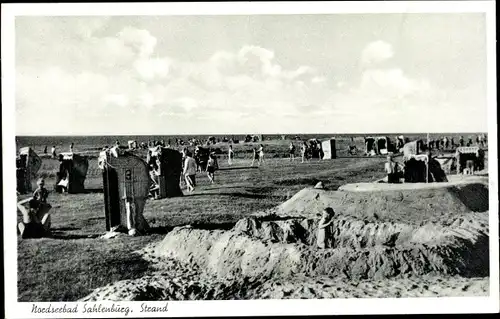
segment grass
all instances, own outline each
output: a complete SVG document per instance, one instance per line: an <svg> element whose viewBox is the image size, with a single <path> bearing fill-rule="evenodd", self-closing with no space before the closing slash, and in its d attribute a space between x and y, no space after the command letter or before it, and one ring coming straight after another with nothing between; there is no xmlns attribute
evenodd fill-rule
<svg viewBox="0 0 500 319"><path fill-rule="evenodd" d="M198 174L197 181L199 185L194 193L183 197L150 201L146 203L144 215L152 228L151 234L141 237L124 236L106 240L97 237L105 232L102 181L98 170L93 170L93 161L86 182L89 193L70 195L50 193L49 200L53 207L51 211L54 234L53 238L25 240L18 239L18 301L74 301L88 294L94 289L118 280L138 278L153 272L148 264L133 252L150 243L160 241L172 227L188 224L217 224L222 228L249 214L276 206L304 187L310 187L320 180L324 182L326 187L334 189L345 183L373 180L383 177L383 158L340 158L335 160L307 162L303 164L298 160L292 163L286 159L271 158L261 168L249 168L250 160L238 157L232 167L228 167L226 162L220 161L221 170L216 172L216 183L211 185L205 175ZM49 174L55 162L44 160L44 166L40 172L48 177L47 184L50 190L54 180Z"/></svg>

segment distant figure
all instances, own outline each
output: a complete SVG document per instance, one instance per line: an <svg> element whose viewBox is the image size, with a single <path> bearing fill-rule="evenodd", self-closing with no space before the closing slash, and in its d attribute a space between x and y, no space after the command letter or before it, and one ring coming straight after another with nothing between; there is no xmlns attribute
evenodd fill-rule
<svg viewBox="0 0 500 319"><path fill-rule="evenodd" d="M444 149L448 149L449 145L449 141L447 137L444 137L443 139L444 145Z"/></svg>
<svg viewBox="0 0 500 319"><path fill-rule="evenodd" d="M259 161L259 153L258 153L256 148L255 147L251 150L253 150L252 160L251 167L253 167L255 162L255 161Z"/></svg>
<svg viewBox="0 0 500 319"><path fill-rule="evenodd" d="M467 146L472 146L473 145L473 141L472 138L469 137L467 144Z"/></svg>
<svg viewBox="0 0 500 319"><path fill-rule="evenodd" d="M74 143L72 142L70 146L69 151L71 153L73 153L74 149Z"/></svg>
<svg viewBox="0 0 500 319"><path fill-rule="evenodd" d="M464 145L464 140L463 136L460 136L459 143L459 144L462 148Z"/></svg>
<svg viewBox="0 0 500 319"><path fill-rule="evenodd" d="M317 246L322 249L330 247L332 242L332 234L331 227L329 227L333 222L333 218L335 213L333 209L328 207L323 210L321 221L320 219L318 226L317 241Z"/></svg>
<svg viewBox="0 0 500 319"><path fill-rule="evenodd" d="M307 160L306 156L308 147L307 146L306 142L303 142L302 146L301 147L301 155L302 159L301 163L304 163L306 159Z"/></svg>
<svg viewBox="0 0 500 319"><path fill-rule="evenodd" d="M294 161L295 159L295 146L292 141L291 143L290 141L289 150L290 161Z"/></svg>
<svg viewBox="0 0 500 319"><path fill-rule="evenodd" d="M18 229L23 239L28 238L39 238L51 235L50 234L50 230L51 222L49 211L51 207L49 204L43 204L36 200L32 198L28 198L17 203L17 207L23 216L23 221L18 224ZM28 203L29 208L25 208L24 204Z"/></svg>
<svg viewBox="0 0 500 319"><path fill-rule="evenodd" d="M234 152L232 148L232 145L229 145L228 154L228 165L232 165L234 154Z"/></svg>
<svg viewBox="0 0 500 319"><path fill-rule="evenodd" d="M385 171L387 175L388 181L388 183L399 183L399 176L397 168L397 163L394 162L391 156L387 156L387 161L385 164Z"/></svg>
<svg viewBox="0 0 500 319"><path fill-rule="evenodd" d="M196 184L196 180L195 180L197 168L197 164L195 160L192 156L191 152L187 151L186 152L186 156L184 161L184 165L183 174L184 175L188 191L189 192L193 192L195 189Z"/></svg>
<svg viewBox="0 0 500 319"><path fill-rule="evenodd" d="M46 154L47 154L48 148L49 147L45 146L44 149L43 153Z"/></svg>
<svg viewBox="0 0 500 319"><path fill-rule="evenodd" d="M435 144L434 140L430 140L429 143L428 147L431 149L435 148L434 147L434 143Z"/></svg>
<svg viewBox="0 0 500 319"><path fill-rule="evenodd" d="M151 163L149 168L151 168L149 172L152 183L151 187L150 188L150 192L154 199L158 199L159 197L160 188L158 176L158 170L159 166L157 166L157 163Z"/></svg>
<svg viewBox="0 0 500 319"><path fill-rule="evenodd" d="M120 142L117 140L116 139L115 146L118 147L120 146Z"/></svg>
<svg viewBox="0 0 500 319"><path fill-rule="evenodd" d="M55 158L57 157L56 150L56 146L54 145L51 150L51 152L52 158L56 159Z"/></svg>
<svg viewBox="0 0 500 319"><path fill-rule="evenodd" d="M466 163L466 168L463 170L463 174L466 175L474 175L474 161L472 160L467 160Z"/></svg>
<svg viewBox="0 0 500 319"><path fill-rule="evenodd" d="M216 158L214 153L211 153L209 157L209 159L207 163L207 167L206 169L207 175L209 179L212 184L215 182L215 172L218 168L218 166Z"/></svg>
<svg viewBox="0 0 500 319"><path fill-rule="evenodd" d="M264 153L263 146L261 143L260 146L258 150L259 156L259 160L258 164L259 166L264 163Z"/></svg>
<svg viewBox="0 0 500 319"><path fill-rule="evenodd" d="M45 186L45 182L43 178L40 178L37 182L38 187L37 188L34 192L33 195L33 199L38 201L41 203L45 204L47 203L48 191L44 186Z"/></svg>
<svg viewBox="0 0 500 319"><path fill-rule="evenodd" d="M451 137L450 142L452 150L453 149L455 148L455 142L454 137Z"/></svg>

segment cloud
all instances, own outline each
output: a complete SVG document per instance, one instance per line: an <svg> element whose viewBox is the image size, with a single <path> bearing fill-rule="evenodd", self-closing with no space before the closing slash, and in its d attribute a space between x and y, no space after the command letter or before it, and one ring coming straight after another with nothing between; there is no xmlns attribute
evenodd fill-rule
<svg viewBox="0 0 500 319"><path fill-rule="evenodd" d="M104 102L105 103L112 106L117 106L122 108L127 106L129 102L127 96L126 96L122 94L111 94L106 96L105 95Z"/></svg>
<svg viewBox="0 0 500 319"><path fill-rule="evenodd" d="M370 43L365 47L362 53L361 57L361 61L363 65L371 65L379 63L392 58L394 55L392 45L383 41L379 40Z"/></svg>
<svg viewBox="0 0 500 319"><path fill-rule="evenodd" d="M313 83L323 83L327 81L326 77L322 76L316 76L311 79L312 84Z"/></svg>
<svg viewBox="0 0 500 319"><path fill-rule="evenodd" d="M125 44L135 49L138 53L140 57L149 57L154 51L155 47L157 43L157 39L153 36L147 30L143 30L130 27L127 27L118 33L117 37Z"/></svg>
<svg viewBox="0 0 500 319"><path fill-rule="evenodd" d="M160 78L166 78L169 73L171 63L169 59L165 58L140 58L133 63L135 69L142 78L146 80L151 80L157 77Z"/></svg>
<svg viewBox="0 0 500 319"><path fill-rule="evenodd" d="M78 125L74 125L75 111L79 119L89 119L107 129L106 121L118 119L135 123L134 130L148 133L151 128L166 125L190 132L199 131L207 122L215 130L223 128L241 131L250 130L259 131L266 121L272 121L274 130L301 129L302 125L320 128L327 119L363 122L367 128L373 120L378 123L378 118L368 118L364 115L371 109L395 120L405 114L417 114L423 105L433 105L442 101L441 94L425 79L413 77L398 67L382 68L380 63L391 58L394 53L391 45L381 41L372 42L360 53L365 68L351 78L329 74L306 64L282 65L272 49L254 45L246 45L233 51L219 50L199 61L182 61L156 52L157 38L147 30L128 27L123 29L114 36L98 37L99 23L95 27L89 27L85 39L56 49L64 53L64 64L52 57L53 49L45 48L44 54L50 53L44 63L37 65L27 63L17 68L16 88L18 112L30 121L21 120L20 130L28 130L29 122L40 120L50 122L55 113L61 121L58 127L61 131L75 129ZM80 126L81 134L85 134L89 126ZM297 123L292 120L305 118L307 123ZM48 110L47 115L39 116L40 109ZM73 67L72 60L79 66Z"/></svg>

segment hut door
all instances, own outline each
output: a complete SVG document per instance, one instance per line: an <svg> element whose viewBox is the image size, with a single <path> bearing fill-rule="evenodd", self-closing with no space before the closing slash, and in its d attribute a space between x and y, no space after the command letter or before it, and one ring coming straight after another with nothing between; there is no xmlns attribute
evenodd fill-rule
<svg viewBox="0 0 500 319"><path fill-rule="evenodd" d="M137 194L135 188L137 182L137 178L138 172L135 172L136 168L129 167L122 170L124 184L119 186L123 188L123 199L122 197L123 212L121 216L121 224L129 229L135 228L136 222L136 206L135 206Z"/></svg>
<svg viewBox="0 0 500 319"><path fill-rule="evenodd" d="M106 167L103 172L103 183L105 206L106 230L109 231L113 227L120 225L120 204L119 187L118 176L116 170L112 168Z"/></svg>

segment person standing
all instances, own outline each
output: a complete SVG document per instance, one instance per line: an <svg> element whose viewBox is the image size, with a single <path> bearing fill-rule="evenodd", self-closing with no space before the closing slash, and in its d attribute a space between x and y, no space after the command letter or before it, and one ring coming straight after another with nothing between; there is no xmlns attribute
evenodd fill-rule
<svg viewBox="0 0 500 319"><path fill-rule="evenodd" d="M51 154L53 159L55 159L57 157L56 150L56 146L54 145L51 150Z"/></svg>
<svg viewBox="0 0 500 319"><path fill-rule="evenodd" d="M187 151L186 154L184 165L183 175L184 175L188 191L189 192L193 192L195 189L196 183L196 179L197 164L195 160L192 156L191 152Z"/></svg>
<svg viewBox="0 0 500 319"><path fill-rule="evenodd" d="M307 150L307 146L306 142L303 142L302 146L301 147L301 153L302 161L300 162L304 163L306 159Z"/></svg>
<svg viewBox="0 0 500 319"><path fill-rule="evenodd" d="M328 207L323 210L322 217L318 225L317 240L317 247L323 249L328 248L332 246L331 244L333 240L332 236L331 227L330 227L333 223L333 218L335 214L334 210L330 207Z"/></svg>
<svg viewBox="0 0 500 319"><path fill-rule="evenodd" d="M215 180L215 169L216 171L218 167L215 155L216 154L212 153L209 155L209 159L207 163L207 167L206 169L207 175L211 183L213 184Z"/></svg>
<svg viewBox="0 0 500 319"><path fill-rule="evenodd" d="M228 154L228 165L232 165L233 161L234 153L232 146L233 145L229 145Z"/></svg>
<svg viewBox="0 0 500 319"><path fill-rule="evenodd" d="M387 156L387 161L385 164L385 172L387 173L388 183L397 183L399 182L399 178L397 170L397 163L394 162L391 156Z"/></svg>
<svg viewBox="0 0 500 319"><path fill-rule="evenodd" d="M264 153L263 146L261 143L260 146L258 150L259 158L258 166L259 166L264 163Z"/></svg>
<svg viewBox="0 0 500 319"><path fill-rule="evenodd" d="M259 161L259 156L256 148L254 146L252 150L253 151L252 156L252 158L251 167L255 166L254 165L255 161Z"/></svg>
<svg viewBox="0 0 500 319"><path fill-rule="evenodd" d="M460 147L463 147L464 145L464 140L463 136L460 136L459 143Z"/></svg>
<svg viewBox="0 0 500 319"><path fill-rule="evenodd" d="M70 145L69 152L72 153L73 153L74 149L74 144L73 141Z"/></svg>
<svg viewBox="0 0 500 319"><path fill-rule="evenodd" d="M292 141L291 143L290 141L289 150L290 161L294 161L295 157L295 146Z"/></svg>
<svg viewBox="0 0 500 319"><path fill-rule="evenodd" d="M47 144L44 148L44 149L43 153L46 154L47 154L48 149Z"/></svg>

